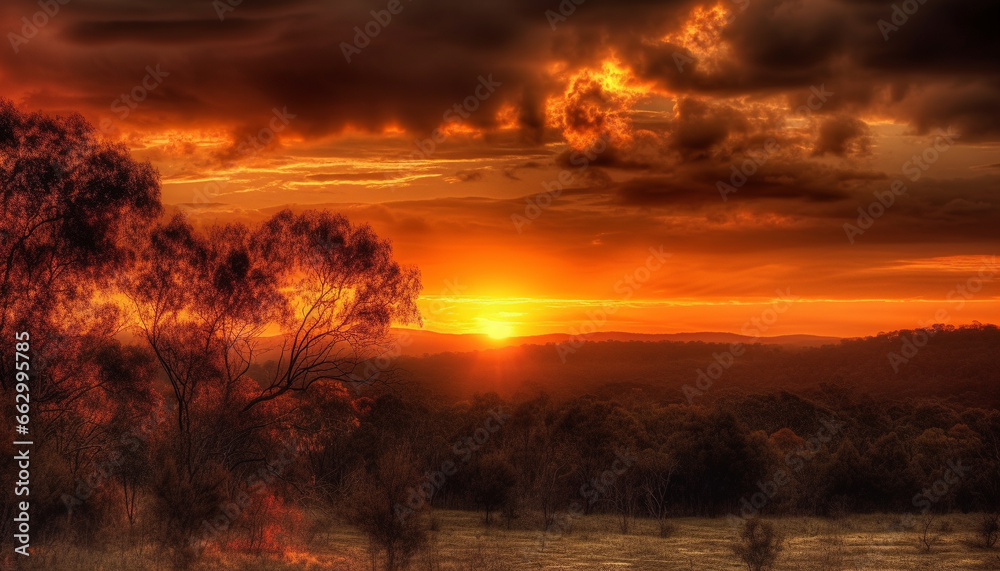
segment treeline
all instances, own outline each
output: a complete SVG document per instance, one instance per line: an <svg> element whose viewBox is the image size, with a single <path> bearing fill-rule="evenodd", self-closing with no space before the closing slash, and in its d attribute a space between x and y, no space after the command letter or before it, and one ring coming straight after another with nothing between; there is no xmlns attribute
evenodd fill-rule
<svg viewBox="0 0 1000 571"><path fill-rule="evenodd" d="M858 512L993 511L1000 507L1000 413L994 410L952 407L933 402L876 400L829 387L825 393L809 398L781 391L719 399L711 406L641 403L584 396L558 401L543 395L511 402L490 393L455 405L435 406L396 394L360 398L362 413L343 423L355 427L338 435L336 470L312 469L318 480L326 483L334 498L351 496L351 472L378 466L383 453L406 458L417 478L408 482L392 505L405 514L428 506L482 510L485 521L545 528L561 513L577 509L646 517L739 515L757 491L769 497L754 513L832 516Z"/></svg>
<svg viewBox="0 0 1000 571"><path fill-rule="evenodd" d="M311 533L345 522L364 530L397 567L422 546L434 508L479 510L484 524L552 532L572 525L574 517L591 513L615 514L624 533L638 517L657 519L666 535L673 517L698 515L718 517L786 514L832 516L874 511L907 514L1000 510L1000 412L931 402L878 400L831 387L809 398L781 391L718 399L710 406L648 403L583 396L558 401L544 395L513 401L489 394L452 404L434 404L399 387L353 386L322 382L263 413L247 414L226 406L200 412L190 434L183 433L172 406L149 390L155 385L155 363L149 351L110 343L91 352L95 374L104 381L79 414L41 417L37 428L42 434L33 465L33 511L39 543L69 540L90 543L125 530L160 543L182 568L207 550L275 551L303 542ZM180 456L198 453L199 465L187 466Z"/></svg>

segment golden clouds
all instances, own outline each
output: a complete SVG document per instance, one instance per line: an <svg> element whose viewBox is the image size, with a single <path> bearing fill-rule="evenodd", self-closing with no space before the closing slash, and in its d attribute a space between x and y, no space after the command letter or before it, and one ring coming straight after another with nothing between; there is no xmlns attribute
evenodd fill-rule
<svg viewBox="0 0 1000 571"><path fill-rule="evenodd" d="M615 59L607 59L596 69L587 68L578 71L568 78L565 92L548 100L546 108L548 125L561 129L566 142L575 149L582 149L592 146L601 136L606 136L613 145L630 142L633 136L632 123L629 114L637 103L651 92L650 85L639 82L631 70Z"/></svg>

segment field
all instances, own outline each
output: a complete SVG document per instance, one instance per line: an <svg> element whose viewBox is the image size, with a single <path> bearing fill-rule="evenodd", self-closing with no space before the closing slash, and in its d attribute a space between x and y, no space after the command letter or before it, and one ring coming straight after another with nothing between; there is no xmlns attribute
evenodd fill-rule
<svg viewBox="0 0 1000 571"><path fill-rule="evenodd" d="M680 518L673 520L673 532L668 538L658 538L655 522L639 520L629 535L619 534L615 517L600 515L576 518L571 531L559 537L551 535L542 547L542 535L536 530L483 526L481 514L458 511L434 511L430 545L413 561L412 570L474 570L479 571L587 569L592 570L745 570L728 549L735 534L724 519ZM804 518L773 518L787 542L775 570L856 570L909 571L923 569L939 571L1000 570L1000 549L984 550L970 545L976 520L975 515L949 515L934 520L935 535L941 536L928 554L919 551L917 527L907 531L889 531L899 515L870 515L836 519ZM232 569L255 571L329 570L336 571L362 571L372 568L363 537L348 526L329 526L314 533L308 544L287 548L283 554L260 556L209 553L195 568L199 570ZM141 547L121 548L111 541L99 548L52 548L36 551L27 569L94 570L110 571L148 569L169 570L164 557Z"/></svg>

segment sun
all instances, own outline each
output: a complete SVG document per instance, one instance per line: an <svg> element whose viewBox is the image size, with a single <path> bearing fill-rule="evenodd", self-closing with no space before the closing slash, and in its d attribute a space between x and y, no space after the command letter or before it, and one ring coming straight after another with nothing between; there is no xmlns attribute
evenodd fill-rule
<svg viewBox="0 0 1000 571"><path fill-rule="evenodd" d="M514 329L512 325L506 322L483 319L483 330L486 335L494 339L504 339L514 335Z"/></svg>

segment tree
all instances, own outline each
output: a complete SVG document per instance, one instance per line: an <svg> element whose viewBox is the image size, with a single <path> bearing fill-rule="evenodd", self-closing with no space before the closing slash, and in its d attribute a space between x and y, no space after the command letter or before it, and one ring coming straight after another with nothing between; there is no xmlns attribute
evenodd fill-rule
<svg viewBox="0 0 1000 571"><path fill-rule="evenodd" d="M334 380L346 383L369 381L377 372L362 368L369 358L378 355L386 343L389 327L394 323L421 323L415 300L421 288L418 269L401 266L392 259L392 249L389 242L378 238L368 225L353 226L342 216L323 212L309 211L296 215L287 210L277 214L261 227L261 245L281 286L287 292L281 325L285 333L277 365L259 395L245 405L244 410L290 391L302 391L318 380Z"/></svg>
<svg viewBox="0 0 1000 571"><path fill-rule="evenodd" d="M353 227L341 216L328 213L308 212L296 215L285 210L254 230L238 224L215 228L203 237L180 217L153 231L150 240L143 246L137 270L125 280L125 289L137 316L139 329L163 366L178 402L178 427L188 432L190 402L198 393L200 383L214 382L233 387L249 379L252 365L266 355L274 355L270 367L252 380L261 388L239 405L244 412L290 392L302 392L318 381L350 383L366 380L372 374L363 370L363 364L381 351L392 323L420 322L415 300L421 286L416 269L402 267L392 260L390 243L377 238L368 226ZM263 347L264 332L270 327L281 328L281 346Z"/></svg>
<svg viewBox="0 0 1000 571"><path fill-rule="evenodd" d="M578 452L575 460L577 465L574 475L577 487L584 485L601 478L618 451L634 449L637 438L641 437L643 429L630 412L615 403L597 400L594 396L586 395L573 401L564 409L557 426L558 433ZM584 505L585 513L590 514L596 503L588 501Z"/></svg>
<svg viewBox="0 0 1000 571"><path fill-rule="evenodd" d="M420 484L420 474L415 461L404 443L396 442L387 445L384 452L374 465L360 469L354 474L348 504L348 519L368 537L373 553L373 562L381 553L384 571L395 571L406 568L412 558L424 545L427 539L427 527L423 512L424 502L417 504L411 501L417 492L413 488Z"/></svg>
<svg viewBox="0 0 1000 571"><path fill-rule="evenodd" d="M918 539L917 546L918 550L925 553L930 553L931 549L942 539L942 535L948 526L938 526L937 530L943 533L935 533L934 526L937 516L935 512L928 512L918 516L917 529Z"/></svg>
<svg viewBox="0 0 1000 571"><path fill-rule="evenodd" d="M550 530L555 523L558 510L564 506L567 496L567 486L566 479L572 475L576 469L570 459L570 447L560 443L547 442L544 448L540 450L538 470L534 484L534 491L541 511L543 529Z"/></svg>
<svg viewBox="0 0 1000 571"><path fill-rule="evenodd" d="M106 415L134 423L140 409L125 400L152 401L148 370L138 366L126 376L109 374L102 356L122 348L114 338L124 320L104 288L112 277L129 267L129 244L160 215L158 173L148 164L133 160L124 146L98 139L95 129L80 116L54 117L24 111L0 98L0 339L14 339L17 333L28 332L30 339L28 382L31 389L31 435L37 444L33 453L51 460L32 464L40 485L32 490L35 513L41 517L40 533L63 520L66 513L105 514L111 510L81 504L108 481L105 477L93 478L97 466L113 466L117 429ZM14 344L5 342L0 349L0 398L5 410L13 401L12 381L18 379L14 365ZM11 466L6 459L0 467L5 473ZM87 477L94 485L74 483Z"/></svg>
<svg viewBox="0 0 1000 571"><path fill-rule="evenodd" d="M642 455L638 465L635 469L639 477L642 495L647 512L651 516L656 520L658 524L660 537L667 537L670 533L671 528L667 517L669 513L669 504L670 482L676 467L676 461L670 456L663 452L649 450Z"/></svg>
<svg viewBox="0 0 1000 571"><path fill-rule="evenodd" d="M493 451L485 455L479 460L472 482L472 492L475 503L485 511L485 525L490 525L492 512L505 507L513 498L514 489L518 482L517 472L506 457L500 452Z"/></svg>
<svg viewBox="0 0 1000 571"><path fill-rule="evenodd" d="M746 564L748 571L765 571L773 567L780 553L783 549L783 540L770 522L766 522L757 517L753 517L746 520L740 532L739 538L732 547L734 553Z"/></svg>
<svg viewBox="0 0 1000 571"><path fill-rule="evenodd" d="M158 175L148 163L134 162L124 145L115 145L98 139L92 126L79 116L55 117L19 111L11 102L0 98L0 304L0 338L13 339L13 333L30 329L34 350L51 345L60 330L74 322L79 329L87 330L86 318L101 315L92 311L95 289L128 264L129 242L160 214ZM0 349L0 388L7 388L13 368L10 347ZM37 392L32 395L41 399L45 394Z"/></svg>
<svg viewBox="0 0 1000 571"><path fill-rule="evenodd" d="M641 481L637 473L633 471L628 471L618 476L609 492L611 502L618 518L619 529L621 533L626 535L630 532L639 508L639 504L642 494L642 486Z"/></svg>

